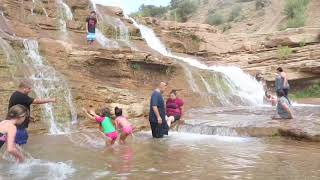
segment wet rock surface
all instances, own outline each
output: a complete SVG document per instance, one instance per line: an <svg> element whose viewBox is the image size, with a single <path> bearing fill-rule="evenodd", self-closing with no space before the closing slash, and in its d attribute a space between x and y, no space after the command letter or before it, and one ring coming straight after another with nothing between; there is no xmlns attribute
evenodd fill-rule
<svg viewBox="0 0 320 180"><path fill-rule="evenodd" d="M260 137L277 136L279 135L301 140L320 141L320 133L318 130L320 127L320 105L317 106L297 106L293 107L294 114L295 118L290 120L272 120L271 116L275 114L275 108L269 107L242 107L195 109L189 111L184 118L184 124L180 124L176 127L178 131L185 132L190 132L202 134L230 136L241 136Z"/></svg>

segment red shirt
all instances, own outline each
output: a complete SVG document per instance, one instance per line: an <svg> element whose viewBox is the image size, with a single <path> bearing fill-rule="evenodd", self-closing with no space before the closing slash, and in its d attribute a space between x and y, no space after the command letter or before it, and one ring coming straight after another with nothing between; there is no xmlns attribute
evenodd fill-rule
<svg viewBox="0 0 320 180"><path fill-rule="evenodd" d="M181 108L184 104L183 100L178 98L174 99L169 98L166 103L166 110L167 116L174 116L178 115L181 116L182 114L182 108Z"/></svg>

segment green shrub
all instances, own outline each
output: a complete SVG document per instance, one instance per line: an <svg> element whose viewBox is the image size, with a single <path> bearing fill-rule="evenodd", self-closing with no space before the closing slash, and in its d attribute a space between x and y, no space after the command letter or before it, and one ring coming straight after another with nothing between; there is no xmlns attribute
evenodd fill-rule
<svg viewBox="0 0 320 180"><path fill-rule="evenodd" d="M167 7L161 7L163 6L158 7L153 5L146 5L142 4L139 8L138 12L131 14L131 16L149 17L161 17L165 14L166 14L169 8Z"/></svg>
<svg viewBox="0 0 320 180"><path fill-rule="evenodd" d="M270 3L269 0L255 0L255 4L256 10L261 9L265 7Z"/></svg>
<svg viewBox="0 0 320 180"><path fill-rule="evenodd" d="M238 17L239 17L242 11L242 8L240 6L236 6L232 8L228 21L230 22L233 21Z"/></svg>
<svg viewBox="0 0 320 180"><path fill-rule="evenodd" d="M302 98L308 98L312 97L319 98L320 96L320 83L316 83L318 84L315 84L301 91L299 91L295 93L292 94L291 98L295 99Z"/></svg>
<svg viewBox="0 0 320 180"><path fill-rule="evenodd" d="M306 18L306 11L308 4L310 0L286 0L286 3L284 9L284 13L286 16L288 20L287 23L287 27L290 28L295 28L299 27L304 26Z"/></svg>
<svg viewBox="0 0 320 180"><path fill-rule="evenodd" d="M180 2L176 5L174 6L178 7L175 9L175 12L178 20L179 18L180 22L185 22L190 16L192 14L196 11L199 5L199 2L196 0L185 0Z"/></svg>
<svg viewBox="0 0 320 180"><path fill-rule="evenodd" d="M299 41L299 46L302 47L304 47L306 44L306 39L303 39L300 43Z"/></svg>
<svg viewBox="0 0 320 180"><path fill-rule="evenodd" d="M233 27L228 23L226 24L224 24L222 30L224 32L225 32Z"/></svg>
<svg viewBox="0 0 320 180"><path fill-rule="evenodd" d="M278 52L278 57L280 60L284 60L289 58L290 57L292 53L292 49L290 47L286 46L280 46L278 49L277 54Z"/></svg>
<svg viewBox="0 0 320 180"><path fill-rule="evenodd" d="M132 63L131 66L132 69L135 70L140 70L141 68L140 64L136 63Z"/></svg>
<svg viewBox="0 0 320 180"><path fill-rule="evenodd" d="M207 23L211 25L219 25L224 23L224 19L222 15L218 13L213 13L215 14L209 14L207 19Z"/></svg>

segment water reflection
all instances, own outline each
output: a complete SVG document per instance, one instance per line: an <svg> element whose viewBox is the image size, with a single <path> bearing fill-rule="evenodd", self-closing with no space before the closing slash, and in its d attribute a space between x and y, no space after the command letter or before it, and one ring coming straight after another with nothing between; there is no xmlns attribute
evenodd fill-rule
<svg viewBox="0 0 320 180"><path fill-rule="evenodd" d="M97 146L93 143L86 143L87 140L80 141L88 132L74 133L73 137L79 136L78 141L74 138L72 142L67 136L49 136L41 135L32 137L29 145L25 146L25 150L33 156L35 160L29 159L30 163L21 166L20 171L14 171L17 166L4 160L0 160L0 177L23 177L23 179L33 179L37 178L50 179L53 173L58 173L61 179L151 179L155 180L172 179L267 179L317 179L320 175L320 148L317 143L305 142L301 142L278 138L269 138L265 139L230 137L191 134L174 132L164 139L151 139L151 132L143 132L136 134L135 138L130 138L126 145L121 145L117 144L112 148L108 148ZM90 132L88 136L95 137ZM91 140L95 141L93 137Z"/></svg>

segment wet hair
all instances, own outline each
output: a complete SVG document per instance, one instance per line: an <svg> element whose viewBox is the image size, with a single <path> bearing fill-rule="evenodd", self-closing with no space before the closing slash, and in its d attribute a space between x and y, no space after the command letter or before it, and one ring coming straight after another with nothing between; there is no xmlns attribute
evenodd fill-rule
<svg viewBox="0 0 320 180"><path fill-rule="evenodd" d="M14 119L25 116L26 117L30 116L29 115L29 111L25 106L21 105L14 105L16 106L12 106L9 110L6 118L7 119L9 120Z"/></svg>
<svg viewBox="0 0 320 180"><path fill-rule="evenodd" d="M277 71L282 72L283 72L283 70L280 66L279 68L278 66Z"/></svg>
<svg viewBox="0 0 320 180"><path fill-rule="evenodd" d="M20 82L19 87L20 88L31 88L31 84L28 80L24 80Z"/></svg>
<svg viewBox="0 0 320 180"><path fill-rule="evenodd" d="M177 90L173 90L169 93L171 94L175 94L173 95L177 96Z"/></svg>
<svg viewBox="0 0 320 180"><path fill-rule="evenodd" d="M110 109L106 107L104 108L102 108L100 114L101 116L106 117L110 117L111 116Z"/></svg>
<svg viewBox="0 0 320 180"><path fill-rule="evenodd" d="M91 11L90 14L96 14L96 12L95 11Z"/></svg>
<svg viewBox="0 0 320 180"><path fill-rule="evenodd" d="M278 93L279 97L285 96L285 92L283 90L279 90Z"/></svg>
<svg viewBox="0 0 320 180"><path fill-rule="evenodd" d="M115 113L116 117L121 116L122 116L122 109L117 107L115 107Z"/></svg>

